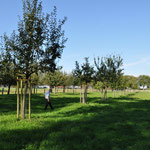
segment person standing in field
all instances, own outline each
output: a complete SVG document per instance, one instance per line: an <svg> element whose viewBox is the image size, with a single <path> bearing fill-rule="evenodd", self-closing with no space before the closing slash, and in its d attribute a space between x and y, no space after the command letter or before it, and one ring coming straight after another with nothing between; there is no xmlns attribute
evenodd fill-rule
<svg viewBox="0 0 150 150"><path fill-rule="evenodd" d="M50 98L50 92L52 91L50 87L47 92L45 94L45 98L46 102L45 109L46 111L48 104L52 110L53 109L54 109L51 103Z"/></svg>

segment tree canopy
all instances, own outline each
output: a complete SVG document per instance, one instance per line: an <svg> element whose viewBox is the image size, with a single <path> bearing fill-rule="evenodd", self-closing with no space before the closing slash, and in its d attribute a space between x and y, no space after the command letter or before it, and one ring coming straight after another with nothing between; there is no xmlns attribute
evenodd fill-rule
<svg viewBox="0 0 150 150"><path fill-rule="evenodd" d="M66 21L66 17L65 17L61 20L57 20L57 10L55 6L53 10L51 13L44 14L42 8L42 2L37 0L23 0L23 12L22 19L20 16L18 24L18 30L13 32L9 38L6 34L4 34L3 39L3 43L1 43L1 50L2 50L4 54L6 54L14 67L14 69L15 73L23 78L27 79L25 83L23 102L23 111L25 111L25 105L26 93L28 85L28 84L27 80L31 77L32 74L36 73L36 75L39 71L46 72L54 72L57 68L57 60L60 59L65 45L64 45L67 40L64 35L64 31L62 28L64 24ZM24 113L21 114L23 114L22 118L25 118Z"/></svg>

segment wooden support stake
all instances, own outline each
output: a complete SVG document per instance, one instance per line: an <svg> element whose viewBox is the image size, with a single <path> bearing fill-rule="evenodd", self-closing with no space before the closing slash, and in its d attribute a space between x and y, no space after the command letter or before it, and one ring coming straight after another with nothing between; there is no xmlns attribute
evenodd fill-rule
<svg viewBox="0 0 150 150"><path fill-rule="evenodd" d="M17 81L17 119L19 119L19 81ZM18 77L17 78L18 80Z"/></svg>
<svg viewBox="0 0 150 150"><path fill-rule="evenodd" d="M22 79L20 84L22 85L20 85L21 91L20 104L20 108L21 116L23 112L22 111L22 106L23 102L22 104L23 98L23 81Z"/></svg>
<svg viewBox="0 0 150 150"><path fill-rule="evenodd" d="M30 80L28 81L29 85L29 119L31 119L31 81Z"/></svg>
<svg viewBox="0 0 150 150"><path fill-rule="evenodd" d="M4 88L2 88L2 96L4 93Z"/></svg>

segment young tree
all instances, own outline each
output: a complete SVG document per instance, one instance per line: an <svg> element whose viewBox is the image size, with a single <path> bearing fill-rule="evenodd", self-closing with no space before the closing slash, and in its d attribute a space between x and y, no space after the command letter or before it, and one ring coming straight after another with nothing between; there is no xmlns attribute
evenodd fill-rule
<svg viewBox="0 0 150 150"><path fill-rule="evenodd" d="M109 56L108 60L107 61L107 65L109 69L110 79L110 86L114 94L114 98L116 94L116 91L121 83L121 79L123 75L123 71L122 73L123 69L122 67L123 65L123 59L119 56Z"/></svg>
<svg viewBox="0 0 150 150"><path fill-rule="evenodd" d="M108 56L110 57L101 58L101 61L99 57L96 59L98 60L94 59L95 65L97 69L95 77L97 81L101 82L102 83L101 88L102 86L102 99L106 99L107 97L107 91L109 87L113 89L112 90L116 89L117 85L119 81L119 79L122 75L122 73L123 69L121 69L122 63L123 65L122 61L123 61L120 56Z"/></svg>
<svg viewBox="0 0 150 150"><path fill-rule="evenodd" d="M127 80L126 76L122 76L119 81L119 83L117 89L120 90L120 96L121 94L121 90L122 92L123 90L125 95L125 90L128 88L128 78Z"/></svg>
<svg viewBox="0 0 150 150"><path fill-rule="evenodd" d="M54 91L56 95L56 90L57 86L58 86L62 85L63 77L62 71L61 73L59 70L54 71L56 72L50 72L45 75L45 80L44 78L46 85L47 83L50 87L54 87L55 91Z"/></svg>
<svg viewBox="0 0 150 150"><path fill-rule="evenodd" d="M34 73L34 74L31 75L31 82L32 86L34 89L34 93L35 95L35 91L37 84L38 86L39 80L39 76L38 75Z"/></svg>
<svg viewBox="0 0 150 150"><path fill-rule="evenodd" d="M94 88L95 86L95 89L99 90L99 93L103 88L103 83L99 81L95 84Z"/></svg>
<svg viewBox="0 0 150 150"><path fill-rule="evenodd" d="M14 70L14 66L12 60L8 51L7 50L5 51L4 52L2 47L0 50L1 53L0 58L0 74L1 84L5 86L9 86L8 87L7 95L8 94L10 93L10 89L11 85L16 85L16 75ZM5 36L4 34L4 41L6 37Z"/></svg>
<svg viewBox="0 0 150 150"><path fill-rule="evenodd" d="M80 67L78 62L76 60L75 69L73 71L74 76L79 79L82 86L84 86L84 91L83 96L81 100L84 105L87 101L87 93L88 85L91 81L93 79L94 71L94 67L91 66L89 62L87 56L85 59L85 63L82 64L81 67Z"/></svg>
<svg viewBox="0 0 150 150"><path fill-rule="evenodd" d="M62 78L59 78L62 80L60 82L63 87L63 93L65 93L67 84L68 76L66 72L61 72L62 74Z"/></svg>
<svg viewBox="0 0 150 150"><path fill-rule="evenodd" d="M16 85L16 76L13 69L13 65L8 66L8 62L7 65L5 64L4 63L2 67L0 67L1 69L0 76L1 80L1 84L8 87L7 93L9 96L10 92L10 89L12 85Z"/></svg>
<svg viewBox="0 0 150 150"><path fill-rule="evenodd" d="M75 86L80 85L79 80L79 79L74 76L73 73L72 73L68 75L67 84L67 85L72 87L72 92L74 95L75 89L74 91Z"/></svg>
<svg viewBox="0 0 150 150"><path fill-rule="evenodd" d="M101 90L102 94L102 99L105 99L106 97L107 91L107 87L108 89L110 81L109 79L109 75L105 61L105 59L103 58L101 58L101 62L100 63L100 59L98 56L97 60L95 59L94 58L95 65L97 69L95 76L97 83L98 81L103 84L101 84L102 92Z"/></svg>
<svg viewBox="0 0 150 150"><path fill-rule="evenodd" d="M28 86L28 84L27 80L30 79L31 75L34 73L38 73L39 70L43 72L47 72L48 71L53 72L56 70L57 66L57 59L61 58L61 55L65 46L64 45L67 40L64 36L64 32L62 29L62 27L66 20L66 18L65 18L61 20L57 21L57 14L56 7L54 7L54 9L51 14L44 15L42 11L42 6L41 2L38 2L38 0L23 0L23 18L19 20L18 26L18 30L17 35L14 31L10 38L6 37L6 39L4 45L4 50L8 51L13 62L15 68L15 72L19 75L24 76L25 80L23 96L22 111L22 119L26 118L25 117L25 110L26 94Z"/></svg>

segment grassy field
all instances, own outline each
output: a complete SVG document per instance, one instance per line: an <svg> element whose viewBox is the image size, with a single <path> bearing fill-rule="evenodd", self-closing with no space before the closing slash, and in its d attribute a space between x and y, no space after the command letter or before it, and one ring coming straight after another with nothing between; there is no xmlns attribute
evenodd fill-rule
<svg viewBox="0 0 150 150"><path fill-rule="evenodd" d="M19 150L149 150L150 148L150 92L139 92L135 93L129 93L125 96L124 96L113 98L109 92L108 100L102 102L99 93L88 93L88 104L83 105L79 103L79 93L74 94L68 93L66 94L60 93L56 95L52 94L52 103L55 108L54 110L47 109L46 111L44 110L45 102L43 94L33 95L32 98L32 117L31 122L29 119L17 121L16 116L16 96L12 94L13 95L0 95L0 150L12 150L10 149Z"/></svg>

